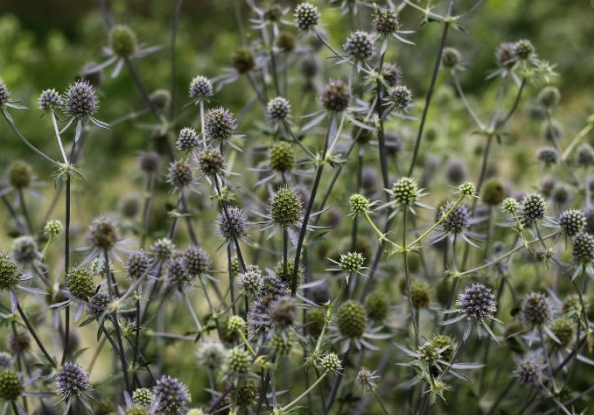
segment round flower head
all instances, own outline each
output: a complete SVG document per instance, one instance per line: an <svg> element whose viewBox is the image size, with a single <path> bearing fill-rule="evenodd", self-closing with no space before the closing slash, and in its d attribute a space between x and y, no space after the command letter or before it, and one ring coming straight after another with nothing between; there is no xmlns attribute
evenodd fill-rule
<svg viewBox="0 0 594 415"><path fill-rule="evenodd" d="M133 55L137 50L136 34L127 26L123 25L115 25L110 32L109 41L110 47L116 56L123 58Z"/></svg>
<svg viewBox="0 0 594 415"><path fill-rule="evenodd" d="M232 58L232 62L233 66L239 74L245 74L249 72L255 68L256 64L255 58L254 54L251 49L247 48L238 48L234 53Z"/></svg>
<svg viewBox="0 0 594 415"><path fill-rule="evenodd" d="M527 60L532 57L535 53L535 49L531 42L525 38L514 43L514 53L517 58L521 60Z"/></svg>
<svg viewBox="0 0 594 415"><path fill-rule="evenodd" d="M412 93L409 88L403 85L398 85L388 90L386 99L389 104L393 106L396 111L401 112L405 112L411 106L413 101L413 97Z"/></svg>
<svg viewBox="0 0 594 415"><path fill-rule="evenodd" d="M552 321L549 328L551 332L555 335L556 339L550 339L550 343L554 349L558 349L567 348L571 343L573 339L575 327L573 323L569 318L563 317L558 317Z"/></svg>
<svg viewBox="0 0 594 415"><path fill-rule="evenodd" d="M223 155L218 151L214 149L205 149L199 154L198 159L198 164L201 171L204 175L209 176L214 176L221 173L224 168L225 164L225 159Z"/></svg>
<svg viewBox="0 0 594 415"><path fill-rule="evenodd" d="M7 401L12 402L16 401L21 395L24 389L18 376L14 371L10 370L2 370L0 373L0 399Z"/></svg>
<svg viewBox="0 0 594 415"><path fill-rule="evenodd" d="M199 145L199 140L196 131L192 128L186 127L181 129L178 138L176 142L176 148L181 151L187 151L192 150Z"/></svg>
<svg viewBox="0 0 594 415"><path fill-rule="evenodd" d="M356 31L348 37L343 46L346 55L358 61L366 61L373 57L375 53L375 48L370 34L363 31Z"/></svg>
<svg viewBox="0 0 594 415"><path fill-rule="evenodd" d="M360 194L354 194L349 198L349 202L351 210L354 214L362 214L367 212L370 206L369 200L364 196Z"/></svg>
<svg viewBox="0 0 594 415"><path fill-rule="evenodd" d="M5 83L0 79L0 109L8 104L9 104L10 98L10 92L7 87Z"/></svg>
<svg viewBox="0 0 594 415"><path fill-rule="evenodd" d="M204 124L205 133L208 138L217 142L223 142L229 140L236 131L237 127L237 123L234 117L226 108L219 107L209 111L205 117Z"/></svg>
<svg viewBox="0 0 594 415"><path fill-rule="evenodd" d="M147 255L144 250L140 249L129 254L126 260L125 264L126 274L129 278L133 280L137 280L143 277L147 274L150 267L150 261Z"/></svg>
<svg viewBox="0 0 594 415"><path fill-rule="evenodd" d="M62 107L63 103L62 97L60 95L55 89L47 89L42 92L38 100L38 104L40 109L45 112L48 112L54 109Z"/></svg>
<svg viewBox="0 0 594 415"><path fill-rule="evenodd" d="M522 206L522 218L525 224L531 224L535 221L540 220L544 218L546 205L545 201L543 197L540 193L536 192L531 192L523 197L521 204Z"/></svg>
<svg viewBox="0 0 594 415"><path fill-rule="evenodd" d="M197 361L200 366L212 371L218 370L222 368L225 362L226 358L226 351L224 347L221 343L217 342L205 342L200 348L197 352Z"/></svg>
<svg viewBox="0 0 594 415"><path fill-rule="evenodd" d="M180 288L188 284L192 281L192 276L187 270L184 258L182 257L176 257L169 262L167 277L170 284L179 288Z"/></svg>
<svg viewBox="0 0 594 415"><path fill-rule="evenodd" d="M161 238L153 243L151 247L151 252L154 257L158 260L165 261L169 260L172 256L175 249L175 247L171 240L167 238Z"/></svg>
<svg viewBox="0 0 594 415"><path fill-rule="evenodd" d="M89 269L77 267L78 268L71 268L66 276L66 286L71 294L76 298L82 300L87 301L95 294L96 286L93 280L93 276Z"/></svg>
<svg viewBox="0 0 594 415"><path fill-rule="evenodd" d="M170 164L168 172L168 182L177 189L182 189L190 185L193 179L193 174L192 169L188 161L184 159L180 159L175 161Z"/></svg>
<svg viewBox="0 0 594 415"><path fill-rule="evenodd" d="M503 200L502 205L502 210L506 213L510 215L514 215L520 207L518 202L515 199L511 198L507 198Z"/></svg>
<svg viewBox="0 0 594 415"><path fill-rule="evenodd" d="M196 101L205 100L213 95L213 86L210 80L203 76L197 76L190 82L189 93L189 97Z"/></svg>
<svg viewBox="0 0 594 415"><path fill-rule="evenodd" d="M500 180L496 179L489 179L484 185L481 192L481 198L484 203L489 206L495 206L499 204L504 200L506 192L504 184Z"/></svg>
<svg viewBox="0 0 594 415"><path fill-rule="evenodd" d="M460 204L446 217L441 226L445 232L453 234L460 234L470 226L469 219L470 214L469 207L465 204ZM449 202L439 210L439 218L443 217L454 205L454 202Z"/></svg>
<svg viewBox="0 0 594 415"><path fill-rule="evenodd" d="M411 301L414 308L419 309L428 307L430 302L430 289L428 283L420 280L416 280L411 282L410 287L410 291Z"/></svg>
<svg viewBox="0 0 594 415"><path fill-rule="evenodd" d="M227 322L227 329L233 332L238 331L242 331L245 329L246 323L244 319L242 317L234 315L234 316L229 317L228 321Z"/></svg>
<svg viewBox="0 0 594 415"><path fill-rule="evenodd" d="M303 211L303 203L300 194L294 190L287 187L281 187L273 195L270 202L270 214L271 220L274 224L283 228L293 227L299 225Z"/></svg>
<svg viewBox="0 0 594 415"><path fill-rule="evenodd" d="M244 293L248 293L254 295L259 292L263 284L263 280L261 271L258 266L254 265L247 265L245 272L240 274L237 281L239 289Z"/></svg>
<svg viewBox="0 0 594 415"><path fill-rule="evenodd" d="M227 240L240 239L247 235L247 215L240 209L234 206L230 206L218 213L217 222L219 234Z"/></svg>
<svg viewBox="0 0 594 415"><path fill-rule="evenodd" d="M11 368L13 364L13 360L11 355L8 353L4 352L0 352L0 371L5 370L7 370Z"/></svg>
<svg viewBox="0 0 594 415"><path fill-rule="evenodd" d="M272 334L270 341L271 350L278 355L288 355L291 351L295 342L296 338L293 332L289 331L283 332L279 332L277 331Z"/></svg>
<svg viewBox="0 0 594 415"><path fill-rule="evenodd" d="M188 272L192 275L200 275L209 272L211 264L210 256L201 248L194 245L192 245L183 251L183 256L185 260L185 264Z"/></svg>
<svg viewBox="0 0 594 415"><path fill-rule="evenodd" d="M110 298L106 293L102 292L98 292L92 296L89 301L88 308L88 312L92 317L97 318L103 316L106 312L110 303Z"/></svg>
<svg viewBox="0 0 594 415"><path fill-rule="evenodd" d="M367 316L364 308L358 301L349 300L341 305L337 312L336 319L336 324L341 335L347 338L361 338L364 334L367 323Z"/></svg>
<svg viewBox="0 0 594 415"><path fill-rule="evenodd" d="M287 53L291 52L295 49L296 43L294 35L292 33L285 31L279 33L276 43L276 45L282 52Z"/></svg>
<svg viewBox="0 0 594 415"><path fill-rule="evenodd" d="M474 284L470 286L467 286L464 291L459 297L457 303L468 319L471 320L478 321L492 318L497 309L494 296L491 289L482 284Z"/></svg>
<svg viewBox="0 0 594 415"><path fill-rule="evenodd" d="M34 173L32 167L27 163L21 160L16 160L9 165L7 170L8 176L8 180L11 186L17 189L25 189L29 187L34 178Z"/></svg>
<svg viewBox="0 0 594 415"><path fill-rule="evenodd" d="M297 307L294 300L289 296L283 296L271 303L269 309L269 316L273 326L277 329L283 330L292 326L297 314Z"/></svg>
<svg viewBox="0 0 594 415"><path fill-rule="evenodd" d="M395 34L399 30L400 26L397 16L395 12L389 9L377 9L374 15L373 22L372 22L374 31L383 36L389 36Z"/></svg>
<svg viewBox="0 0 594 415"><path fill-rule="evenodd" d="M537 160L543 162L547 167L557 163L559 159L559 154L556 148L552 147L542 147L538 149L536 156Z"/></svg>
<svg viewBox="0 0 594 415"><path fill-rule="evenodd" d="M275 171L281 172L282 173L290 171L295 165L295 155L293 149L291 145L282 141L274 144L270 149L269 158L270 168Z"/></svg>
<svg viewBox="0 0 594 415"><path fill-rule="evenodd" d="M541 90L538 96L538 102L544 107L548 109L558 105L560 101L561 96L558 88L554 86L547 86Z"/></svg>
<svg viewBox="0 0 594 415"><path fill-rule="evenodd" d="M109 217L101 216L93 220L88 229L87 240L88 244L93 248L100 250L110 250L114 248L119 239L117 228L114 222Z"/></svg>
<svg viewBox="0 0 594 415"><path fill-rule="evenodd" d="M580 232L574 237L573 242L573 250L572 252L573 260L576 264L583 265L591 264L594 260L594 237L587 233Z"/></svg>
<svg viewBox="0 0 594 415"><path fill-rule="evenodd" d="M504 68L512 68L516 61L515 51L515 47L513 43L506 42L499 45L495 55L497 66Z"/></svg>
<svg viewBox="0 0 594 415"><path fill-rule="evenodd" d="M92 389L92 387L89 382L88 375L84 369L74 362L66 362L58 371L55 377L55 385L61 397L65 400L75 398Z"/></svg>
<svg viewBox="0 0 594 415"><path fill-rule="evenodd" d="M302 31L308 31L312 29L318 25L320 14L318 10L315 6L310 3L301 3L297 5L295 11L295 15L297 22L298 28Z"/></svg>
<svg viewBox="0 0 594 415"><path fill-rule="evenodd" d="M289 115L291 108L289 101L283 97L277 97L270 100L267 104L266 108L267 116L272 120L278 121L283 120Z"/></svg>
<svg viewBox="0 0 594 415"><path fill-rule="evenodd" d="M417 200L418 196L418 187L417 183L414 178L407 177L403 177L393 184L392 190L395 201L397 205L402 206L413 206Z"/></svg>
<svg viewBox="0 0 594 415"><path fill-rule="evenodd" d="M147 388L138 388L133 391L132 396L132 402L137 405L144 407L150 407L153 401L154 396L151 390Z"/></svg>
<svg viewBox="0 0 594 415"><path fill-rule="evenodd" d="M61 221L57 220L49 220L44 227L44 233L48 236L52 238L54 238L60 235L63 231L63 226Z"/></svg>
<svg viewBox="0 0 594 415"><path fill-rule="evenodd" d="M594 149L589 143L584 143L578 148L575 159L578 166L585 167L589 167L594 165Z"/></svg>
<svg viewBox="0 0 594 415"><path fill-rule="evenodd" d="M539 382L542 376L542 367L534 360L529 359L523 361L518 364L514 372L514 376L523 384L527 385L537 383Z"/></svg>
<svg viewBox="0 0 594 415"><path fill-rule="evenodd" d="M91 117L97 113L99 102L93 87L87 81L78 81L73 85L71 85L64 95L64 110L68 115L77 119L81 119Z"/></svg>
<svg viewBox="0 0 594 415"><path fill-rule="evenodd" d="M402 79L402 72L400 68L395 64L387 62L383 64L381 74L382 77L389 87L393 87L400 83Z"/></svg>
<svg viewBox="0 0 594 415"><path fill-rule="evenodd" d="M559 225L566 234L567 236L572 237L578 234L585 228L586 224L586 217L584 213L580 210L576 209L569 209L561 213L558 220Z"/></svg>
<svg viewBox="0 0 594 415"><path fill-rule="evenodd" d="M348 107L352 98L351 92L348 86L340 80L333 80L325 86L321 96L322 104L327 111L336 112L344 112Z"/></svg>
<svg viewBox="0 0 594 415"><path fill-rule="evenodd" d="M320 358L319 365L321 367L328 372L339 372L342 368L342 364L340 358L334 353L329 353L324 355Z"/></svg>
<svg viewBox="0 0 594 415"><path fill-rule="evenodd" d="M354 273L360 270L364 263L365 259L361 253L357 252L350 252L346 254L341 254L339 263L341 269L345 272L350 273Z"/></svg>
<svg viewBox="0 0 594 415"><path fill-rule="evenodd" d="M152 174L156 173L160 170L161 164L161 156L157 153L152 151L150 152L142 153L139 159L139 166L142 171L148 174Z"/></svg>
<svg viewBox="0 0 594 415"><path fill-rule="evenodd" d="M226 361L228 369L231 373L238 374L245 374L249 369L251 365L251 356L249 352L239 347L235 347L228 352Z"/></svg>
<svg viewBox="0 0 594 415"><path fill-rule="evenodd" d="M28 236L22 236L14 240L11 251L13 259L20 265L29 265L40 259L41 257L36 241L32 237Z"/></svg>
<svg viewBox="0 0 594 415"><path fill-rule="evenodd" d="M539 327L548 323L552 315L551 306L549 298L545 295L539 292L533 292L526 296L523 301L521 307L521 314L524 321L531 326Z"/></svg>
<svg viewBox="0 0 594 415"><path fill-rule="evenodd" d="M456 158L452 158L446 166L445 173L449 181L453 184L459 184L465 181L468 174L467 167L464 161L460 159Z"/></svg>
<svg viewBox="0 0 594 415"><path fill-rule="evenodd" d="M443 49L442 60L442 65L447 69L453 69L457 68L460 64L461 60L461 55L459 51L455 48L451 47L447 47Z"/></svg>
<svg viewBox="0 0 594 415"><path fill-rule="evenodd" d="M389 299L386 293L379 291L374 291L368 295L366 300L365 307L367 315L371 320L378 322L384 320L387 316L389 309Z"/></svg>
<svg viewBox="0 0 594 415"><path fill-rule="evenodd" d="M169 106L171 102L171 95L169 91L164 89L158 89L151 93L149 97L149 107L157 111L165 111Z"/></svg>
<svg viewBox="0 0 594 415"><path fill-rule="evenodd" d="M174 377L168 376L162 376L157 382L153 389L153 393L156 401L158 402L156 411L160 414L177 414L182 413L183 409L187 403L191 402L191 396L187 386Z"/></svg>

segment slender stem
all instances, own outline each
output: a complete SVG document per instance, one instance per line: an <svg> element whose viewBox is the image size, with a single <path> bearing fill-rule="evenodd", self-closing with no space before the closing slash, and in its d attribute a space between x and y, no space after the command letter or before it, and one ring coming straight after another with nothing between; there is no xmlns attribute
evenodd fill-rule
<svg viewBox="0 0 594 415"><path fill-rule="evenodd" d="M45 357L52 366L54 368L58 367L47 351L43 345L35 330L24 312L21 307L17 299L16 303L17 309L27 328L34 339L36 343ZM16 299L16 294L15 297Z"/></svg>
<svg viewBox="0 0 594 415"><path fill-rule="evenodd" d="M17 191L18 198L20 203L21 209L23 216L25 219L28 232L31 236L33 233L33 228L31 218L29 214L24 196L24 194L21 188L18 188Z"/></svg>
<svg viewBox="0 0 594 415"><path fill-rule="evenodd" d="M1 111L5 119L11 128L24 143L31 149L39 155L48 161L53 165L60 166L60 164L45 154L40 150L35 147L29 140L27 140L17 127L13 120L11 115L7 111L6 109L2 108Z"/></svg>
<svg viewBox="0 0 594 415"><path fill-rule="evenodd" d="M415 344L418 348L419 342L419 330L416 317L415 316L415 308L412 301L412 297L410 279L408 260L408 251L406 243L406 239L407 219L408 210L404 208L403 213L402 247L404 267L406 283L407 291L407 296L411 319L415 336Z"/></svg>
<svg viewBox="0 0 594 415"><path fill-rule="evenodd" d="M303 393L290 403L279 409L280 413L283 413L287 411L294 406L303 398L311 392L323 379L327 376L328 372L325 372L305 391Z"/></svg>

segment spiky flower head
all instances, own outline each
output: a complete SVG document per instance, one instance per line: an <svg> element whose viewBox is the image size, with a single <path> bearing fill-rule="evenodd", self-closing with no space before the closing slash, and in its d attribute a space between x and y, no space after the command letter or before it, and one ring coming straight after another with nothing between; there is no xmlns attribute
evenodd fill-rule
<svg viewBox="0 0 594 415"><path fill-rule="evenodd" d="M429 285L426 281L420 280L415 280L410 282L410 295L412 304L414 308L419 309L428 307L431 299L430 294L430 289Z"/></svg>
<svg viewBox="0 0 594 415"><path fill-rule="evenodd" d="M91 271L85 267L76 267L70 269L66 276L66 286L71 294L76 298L82 300L87 301L95 294L96 288Z"/></svg>
<svg viewBox="0 0 594 415"><path fill-rule="evenodd" d="M190 185L193 179L193 173L192 168L188 160L184 159L180 159L171 163L169 167L167 180L171 185L177 189L182 189Z"/></svg>
<svg viewBox="0 0 594 415"><path fill-rule="evenodd" d="M183 256L179 256L172 259L169 263L167 271L167 277L170 284L179 288L188 285L192 280L192 275L187 271L185 260Z"/></svg>
<svg viewBox="0 0 594 415"><path fill-rule="evenodd" d="M542 370L541 365L536 362L536 361L531 359L527 359L519 363L516 368L514 372L515 377L523 384L527 385L537 383L540 381L542 374Z"/></svg>
<svg viewBox="0 0 594 415"><path fill-rule="evenodd" d="M577 209L569 209L561 213L558 220L559 225L566 234L567 236L572 237L576 235L581 232L585 228L586 224L586 216L581 210Z"/></svg>
<svg viewBox="0 0 594 415"><path fill-rule="evenodd" d="M284 330L292 326L297 316L297 307L293 298L289 296L283 296L272 302L269 307L269 316L274 328Z"/></svg>
<svg viewBox="0 0 594 415"><path fill-rule="evenodd" d="M453 69L457 68L460 64L461 60L461 55L459 51L455 48L451 47L447 47L443 49L442 58L442 65L447 69Z"/></svg>
<svg viewBox="0 0 594 415"><path fill-rule="evenodd" d="M534 56L535 52L535 48L529 40L525 39L521 39L514 43L514 53L516 57L520 60L527 60Z"/></svg>
<svg viewBox="0 0 594 415"><path fill-rule="evenodd" d="M367 322L367 316L364 308L358 301L350 300L343 303L337 311L336 320L336 324L341 335L347 338L361 338L364 334Z"/></svg>
<svg viewBox="0 0 594 415"><path fill-rule="evenodd" d="M219 342L204 342L196 354L198 363L203 367L209 370L214 371L222 368L225 362L227 352L223 345Z"/></svg>
<svg viewBox="0 0 594 415"><path fill-rule="evenodd" d="M233 332L238 331L242 331L244 330L246 326L246 322L241 316L233 315L227 320L227 329Z"/></svg>
<svg viewBox="0 0 594 415"><path fill-rule="evenodd" d="M164 89L157 89L150 94L149 99L149 107L156 111L165 111L169 106L171 102L171 94L168 90Z"/></svg>
<svg viewBox="0 0 594 415"><path fill-rule="evenodd" d="M308 310L307 317L308 318L307 325L307 334L317 339L325 326L326 320L326 309L319 307Z"/></svg>
<svg viewBox="0 0 594 415"><path fill-rule="evenodd" d="M286 186L285 187L281 187L272 195L269 208L271 220L274 224L280 227L285 228L296 226L300 224L301 219L303 212L303 204L300 193Z"/></svg>
<svg viewBox="0 0 594 415"><path fill-rule="evenodd" d="M225 166L225 158L218 150L209 148L204 150L199 154L198 159L198 164L200 169L203 174L211 177L220 174L223 170Z"/></svg>
<svg viewBox="0 0 594 415"><path fill-rule="evenodd" d="M275 171L283 173L287 172L294 168L295 164L295 156L293 148L290 144L282 141L276 143L270 148L269 157L270 168Z"/></svg>
<svg viewBox="0 0 594 415"><path fill-rule="evenodd" d="M61 95L54 89L48 89L41 92L38 101L38 105L41 110L45 112L48 112L57 108L62 108L63 102Z"/></svg>
<svg viewBox="0 0 594 415"><path fill-rule="evenodd" d="M506 42L499 45L496 51L496 62L499 67L506 68L512 68L516 61L515 50L515 44L508 42Z"/></svg>
<svg viewBox="0 0 594 415"><path fill-rule="evenodd" d="M229 140L236 131L237 127L237 122L232 113L228 110L222 107L218 107L210 110L205 117L204 124L205 133L208 138L216 142L223 142Z"/></svg>
<svg viewBox="0 0 594 415"><path fill-rule="evenodd" d="M455 347L454 341L451 337L447 335L440 334L434 336L431 341L431 343L439 353L440 356L439 359L449 362L453 359L454 355Z"/></svg>
<svg viewBox="0 0 594 415"><path fill-rule="evenodd" d="M172 257L175 247L173 243L170 239L166 238L162 238L157 240L152 244L151 248L151 252L154 257L158 260L163 261L167 261Z"/></svg>
<svg viewBox="0 0 594 415"><path fill-rule="evenodd" d="M438 210L440 219L453 208L454 208L443 221L441 225L445 232L453 234L459 234L465 231L470 225L469 219L470 213L469 206L463 203L455 207L454 202L448 202Z"/></svg>
<svg viewBox="0 0 594 415"><path fill-rule="evenodd" d="M236 347L228 351L226 362L228 369L231 373L238 374L245 374L249 369L251 365L251 356L249 352L240 347Z"/></svg>
<svg viewBox="0 0 594 415"><path fill-rule="evenodd" d="M77 81L75 84L70 86L64 95L64 111L70 116L80 120L85 118L94 116L97 112L99 107L99 102L94 89L88 81Z"/></svg>
<svg viewBox="0 0 594 415"><path fill-rule="evenodd" d="M110 47L116 56L123 58L133 55L137 50L137 42L135 34L130 27L123 25L115 25L110 32L109 41Z"/></svg>
<svg viewBox="0 0 594 415"><path fill-rule="evenodd" d="M392 189L393 194L396 204L404 207L413 206L417 200L418 196L418 185L415 179L408 177L403 177L394 183Z"/></svg>
<svg viewBox="0 0 594 415"><path fill-rule="evenodd" d="M279 261L276 266L274 272L277 279L281 281L285 284L291 285L295 271L295 263L294 259L288 259L287 264L286 271L285 273L284 261ZM303 270L301 266L298 266L296 275L297 277L297 283L300 284L302 280L303 276Z"/></svg>
<svg viewBox="0 0 594 415"><path fill-rule="evenodd" d="M146 152L141 154L139 158L139 166L142 171L149 174L153 174L158 172L160 168L161 164L161 156L157 153L153 151L149 151L151 152Z"/></svg>
<svg viewBox="0 0 594 415"><path fill-rule="evenodd" d="M320 358L319 365L327 372L339 372L342 368L342 364L340 358L334 353L327 353Z"/></svg>
<svg viewBox="0 0 594 415"><path fill-rule="evenodd" d="M507 198L503 200L502 205L502 210L509 215L514 215L518 210L520 206L520 204L515 199L511 198Z"/></svg>
<svg viewBox="0 0 594 415"><path fill-rule="evenodd" d="M484 203L489 206L495 206L503 202L505 197L506 191L505 187L501 180L494 178L487 181L483 186L481 194L481 198Z"/></svg>
<svg viewBox="0 0 594 415"><path fill-rule="evenodd" d="M189 97L197 101L204 100L213 95L213 86L211 82L208 78L199 75L194 78L193 79L190 84L189 91Z"/></svg>
<svg viewBox="0 0 594 415"><path fill-rule="evenodd" d="M15 332L11 332L9 337L8 344L11 350L16 353L22 353L30 350L31 344L31 338L27 331L20 331Z"/></svg>
<svg viewBox="0 0 594 415"><path fill-rule="evenodd" d="M366 61L373 57L375 53L375 49L371 35L364 31L356 31L348 37L345 43L343 44L343 48L347 56L351 57L358 61Z"/></svg>
<svg viewBox="0 0 594 415"><path fill-rule="evenodd" d="M21 395L24 389L18 376L13 370L2 370L0 373L0 399L12 402L17 400Z"/></svg>
<svg viewBox="0 0 594 415"><path fill-rule="evenodd" d="M552 147L542 147L537 150L536 158L539 161L543 162L547 167L557 163L559 159L559 154L556 148Z"/></svg>
<svg viewBox="0 0 594 415"><path fill-rule="evenodd" d="M393 87L400 83L402 79L402 71L399 66L393 63L387 62L382 67L381 75L382 77L389 87Z"/></svg>
<svg viewBox="0 0 594 415"><path fill-rule="evenodd" d="M162 376L157 382L153 389L153 393L156 401L158 402L156 411L160 414L181 414L186 404L191 403L191 396L188 387L177 379L170 376Z"/></svg>
<svg viewBox="0 0 594 415"><path fill-rule="evenodd" d="M578 166L589 167L594 165L594 149L591 145L587 143L583 143L577 150L575 159Z"/></svg>
<svg viewBox="0 0 594 415"><path fill-rule="evenodd" d="M60 395L63 399L67 400L75 398L92 389L87 372L75 362L66 362L58 371L56 375L54 384Z"/></svg>
<svg viewBox="0 0 594 415"><path fill-rule="evenodd" d="M469 320L478 321L492 318L497 309L495 298L491 289L482 284L475 284L466 287L464 291L459 297L457 303Z"/></svg>
<svg viewBox="0 0 594 415"><path fill-rule="evenodd" d="M254 295L259 292L262 286L263 282L262 277L262 273L258 266L250 264L246 266L246 271L238 275L237 283L239 288L241 292L248 294Z"/></svg>
<svg viewBox="0 0 594 415"><path fill-rule="evenodd" d="M12 257L18 264L23 265L29 265L33 263L41 258L41 254L39 251L38 246L35 240L30 236L23 236L16 238L13 242L11 251Z"/></svg>
<svg viewBox="0 0 594 415"><path fill-rule="evenodd" d="M389 309L389 299L386 293L379 291L374 291L367 296L365 306L366 313L370 320L377 322L381 321L385 319L388 313Z"/></svg>
<svg viewBox="0 0 594 415"><path fill-rule="evenodd" d="M363 214L367 212L370 206L370 202L366 197L360 194L353 194L349 199L350 208L353 214Z"/></svg>
<svg viewBox="0 0 594 415"><path fill-rule="evenodd" d="M259 394L259 387L253 379L247 378L238 386L235 397L236 405L240 408L246 408L251 406L257 403L258 398Z"/></svg>
<svg viewBox="0 0 594 415"><path fill-rule="evenodd" d="M32 181L34 177L34 173L31 165L24 161L20 160L16 160L9 165L7 170L8 174L8 178L10 185L17 189L23 189L28 188Z"/></svg>
<svg viewBox="0 0 594 415"><path fill-rule="evenodd" d="M210 269L211 264L211 260L208 254L201 248L195 245L191 245L183 251L183 255L185 263L187 270L190 274L195 276L207 273Z"/></svg>
<svg viewBox="0 0 594 415"><path fill-rule="evenodd" d="M407 87L403 85L396 85L396 86L388 90L386 99L388 103L392 105L396 111L401 112L406 112L413 102L413 95L411 90Z"/></svg>
<svg viewBox="0 0 594 415"><path fill-rule="evenodd" d="M151 390L147 388L138 388L133 391L132 396L132 400L134 404L144 407L150 407L154 399L154 396Z"/></svg>
<svg viewBox="0 0 594 415"><path fill-rule="evenodd" d="M5 83L0 79L0 108L4 107L5 105L9 103L10 99L10 92L7 87Z"/></svg>
<svg viewBox="0 0 594 415"><path fill-rule="evenodd" d="M100 291L95 294L90 298L88 306L88 311L89 315L95 318L98 318L104 315L110 303L110 297L105 293Z"/></svg>
<svg viewBox="0 0 594 415"><path fill-rule="evenodd" d="M146 275L150 267L150 260L148 256L144 250L142 249L131 252L128 256L125 263L126 274L130 279L134 280L138 280Z"/></svg>
<svg viewBox="0 0 594 415"><path fill-rule="evenodd" d="M522 216L523 222L527 224L531 224L536 221L543 219L545 214L546 203L544 197L540 193L536 192L532 192L525 195L522 200L521 204L522 210Z"/></svg>
<svg viewBox="0 0 594 415"><path fill-rule="evenodd" d="M247 216L241 209L234 206L228 206L219 213L217 217L217 226L219 234L227 240L240 239L247 235Z"/></svg>
<svg viewBox="0 0 594 415"><path fill-rule="evenodd" d="M458 191L459 191L461 195L468 197L474 197L476 194L476 187L473 182L468 181L458 186Z"/></svg>
<svg viewBox="0 0 594 415"><path fill-rule="evenodd" d="M573 260L576 264L585 265L592 263L594 260L594 236L584 232L580 232L574 237L573 242L573 249L572 254Z"/></svg>
<svg viewBox="0 0 594 415"><path fill-rule="evenodd" d="M374 14L372 25L374 31L383 36L389 36L396 33L400 29L400 24L398 20L398 17L395 12L389 9L386 8L382 9L377 9Z"/></svg>
<svg viewBox="0 0 594 415"><path fill-rule="evenodd" d="M0 291L8 291L14 289L18 284L20 280L20 274L18 271L18 266L10 256L0 253Z"/></svg>
<svg viewBox="0 0 594 415"><path fill-rule="evenodd" d="M549 298L545 294L538 292L532 292L525 297L521 305L521 311L522 319L528 324L532 326L539 327L548 323L552 315L551 306Z"/></svg>
<svg viewBox="0 0 594 415"><path fill-rule="evenodd" d="M565 317L558 317L552 321L549 327L550 331L554 334L556 338L559 342L551 338L550 345L554 348L559 349L563 349L569 347L573 339L575 326L573 322L569 319Z"/></svg>
<svg viewBox="0 0 594 415"><path fill-rule="evenodd" d="M87 242L92 247L102 251L105 250L109 251L114 248L119 239L118 230L113 220L105 216L100 216L95 219L92 222L89 226L87 236Z"/></svg>
<svg viewBox="0 0 594 415"><path fill-rule="evenodd" d="M544 107L548 109L556 106L559 104L561 96L558 88L554 86L545 86L540 92L538 96L538 102Z"/></svg>
<svg viewBox="0 0 594 415"><path fill-rule="evenodd" d="M232 63L237 72L241 74L245 74L249 72L255 68L256 64L255 58L254 54L251 49L243 47L236 50L235 51L232 57Z"/></svg>
<svg viewBox="0 0 594 415"><path fill-rule="evenodd" d="M187 151L195 149L200 144L198 136L196 132L193 128L189 127L185 127L181 129L176 142L176 148L181 151Z"/></svg>
<svg viewBox="0 0 594 415"><path fill-rule="evenodd" d="M357 272L360 270L364 263L365 259L360 252L348 252L350 253L340 255L340 260L339 262L341 270L349 274Z"/></svg>
<svg viewBox="0 0 594 415"><path fill-rule="evenodd" d="M11 355L9 353L5 352L0 352L0 371L5 370L7 370L11 368L13 364L13 360Z"/></svg>
<svg viewBox="0 0 594 415"><path fill-rule="evenodd" d="M292 331L275 331L271 337L270 342L271 349L275 354L280 355L288 355L291 351L295 342L295 336Z"/></svg>
<svg viewBox="0 0 594 415"><path fill-rule="evenodd" d="M267 104L266 109L267 115L271 120L280 121L285 119L289 114L291 110L291 106L289 102L286 98L280 96L270 100Z"/></svg>
<svg viewBox="0 0 594 415"><path fill-rule="evenodd" d="M308 31L312 29L318 25L320 14L316 6L310 3L305 2L297 5L295 11L295 15L297 23L298 28L302 31Z"/></svg>
<svg viewBox="0 0 594 415"><path fill-rule="evenodd" d="M348 86L343 82L339 80L332 80L325 86L321 96L321 101L323 106L327 111L339 113L345 111L348 107L352 98L351 92Z"/></svg>
<svg viewBox="0 0 594 415"><path fill-rule="evenodd" d="M45 224L44 229L44 233L48 236L52 238L54 238L60 235L63 231L63 225L61 221L57 220L50 220Z"/></svg>

